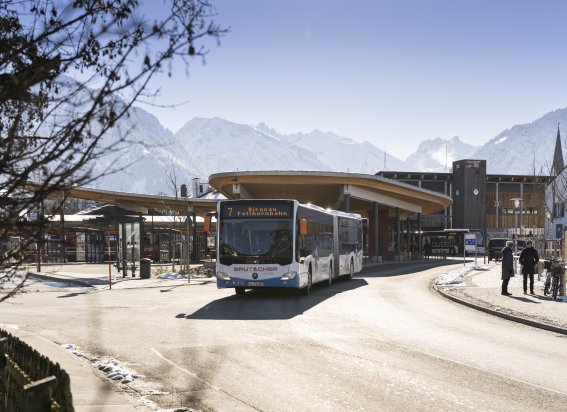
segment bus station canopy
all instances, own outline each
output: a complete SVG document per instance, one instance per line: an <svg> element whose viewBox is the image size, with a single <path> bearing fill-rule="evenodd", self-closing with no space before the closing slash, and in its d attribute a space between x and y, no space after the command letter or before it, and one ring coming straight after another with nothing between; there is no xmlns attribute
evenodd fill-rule
<svg viewBox="0 0 567 412"><path fill-rule="evenodd" d="M203 216L212 211L215 211L219 199L193 198L140 194L104 190L74 186L68 186L60 193L54 195L63 198L63 192L67 197L81 199L91 200L115 205L131 211L147 214L149 209L176 211L183 215L187 215L190 206L198 216ZM33 192L40 184L32 182L27 182L25 189Z"/></svg>
<svg viewBox="0 0 567 412"><path fill-rule="evenodd" d="M341 209L345 196L349 194L351 212L364 212L372 209L374 203L390 209L392 215L398 207L402 218L418 213L426 214L439 212L451 205L453 201L450 197L405 183L375 175L333 172L309 171L239 171L213 174L209 178L209 184L228 199L295 199L302 203L311 203L326 208ZM64 192L67 197L91 200L116 205L123 208L145 214L151 209L176 211L183 215L187 214L190 207L199 217L216 210L219 198L191 198L129 193L73 186L64 188ZM25 189L32 191L39 187L39 183L27 182ZM63 191L59 195L63 197Z"/></svg>
<svg viewBox="0 0 567 412"><path fill-rule="evenodd" d="M350 211L359 212L370 210L373 203L377 203L381 206L390 208L395 214L395 209L399 208L403 217L419 213L433 213L441 211L452 204L452 199L447 196L411 185L375 175L332 172L297 171L238 171L213 174L209 178L209 184L214 187L222 194L228 198L238 198L295 199L303 203L312 203L326 208L339 209L345 195L350 195Z"/></svg>

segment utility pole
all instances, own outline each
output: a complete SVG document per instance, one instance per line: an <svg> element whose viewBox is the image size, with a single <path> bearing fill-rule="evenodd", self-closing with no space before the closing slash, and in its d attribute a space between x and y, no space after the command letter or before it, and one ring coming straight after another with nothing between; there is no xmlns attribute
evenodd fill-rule
<svg viewBox="0 0 567 412"><path fill-rule="evenodd" d="M187 216L186 220L187 226L187 237L186 241L187 245L187 267L188 283L190 283L191 276L190 275L191 248L191 237L192 233L191 228L192 224L191 217L194 212L194 210L193 206L189 205L187 209Z"/></svg>

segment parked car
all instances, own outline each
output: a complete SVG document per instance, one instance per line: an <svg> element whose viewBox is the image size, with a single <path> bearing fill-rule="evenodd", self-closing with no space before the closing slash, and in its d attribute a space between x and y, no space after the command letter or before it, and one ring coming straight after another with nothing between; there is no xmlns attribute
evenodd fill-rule
<svg viewBox="0 0 567 412"><path fill-rule="evenodd" d="M501 250L506 246L506 242L510 239L504 238L491 238L488 243L488 261L492 260L499 261L501 258ZM524 249L526 245L526 241L523 239L519 239L515 242L517 242L517 251L519 252Z"/></svg>
<svg viewBox="0 0 567 412"><path fill-rule="evenodd" d="M507 238L491 238L488 243L488 259L489 263L492 260L499 261L501 258L501 250L506 246Z"/></svg>

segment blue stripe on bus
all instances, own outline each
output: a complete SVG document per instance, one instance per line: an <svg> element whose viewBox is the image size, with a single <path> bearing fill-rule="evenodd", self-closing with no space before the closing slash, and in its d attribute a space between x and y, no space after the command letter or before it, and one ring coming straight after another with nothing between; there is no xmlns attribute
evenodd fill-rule
<svg viewBox="0 0 567 412"><path fill-rule="evenodd" d="M270 287L293 288L299 288L300 284L300 276L296 276L294 279L287 281L283 281L279 278L260 279L256 280L236 278L234 277L229 280L223 280L217 278L217 288L229 288L242 287L247 288ZM259 282L263 283L263 286L253 285L256 284Z"/></svg>

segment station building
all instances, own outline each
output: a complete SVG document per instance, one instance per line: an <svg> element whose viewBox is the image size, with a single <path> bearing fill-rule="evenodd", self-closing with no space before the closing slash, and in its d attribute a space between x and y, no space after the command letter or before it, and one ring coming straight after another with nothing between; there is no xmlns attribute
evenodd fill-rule
<svg viewBox="0 0 567 412"><path fill-rule="evenodd" d="M416 173L389 171L380 171L377 175L440 193L451 198L453 203L441 212L428 214L422 222L423 230L435 230L465 228L482 232L485 238L502 237L510 239L525 237L531 237L543 240L563 239L567 222L567 175L562 148L560 130L558 126L552 164L548 175L537 173L529 175L509 175L487 174L486 160L465 159L453 162L449 172L441 173Z"/></svg>
<svg viewBox="0 0 567 412"><path fill-rule="evenodd" d="M487 237L506 237L511 239L516 235L520 237L544 236L546 213L545 193L547 185L552 181L552 176L522 175L502 175L486 173L487 166L485 160L466 159L453 162L451 171L442 173L407 172L399 171L381 171L377 175L440 193L451 198L453 202L450 206L437 213L428 214L422 221L422 229L431 231L462 228L486 233Z"/></svg>

